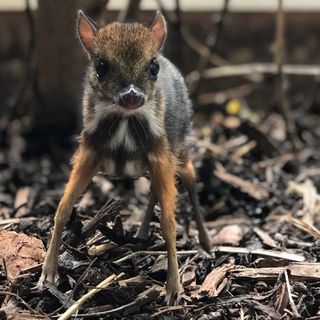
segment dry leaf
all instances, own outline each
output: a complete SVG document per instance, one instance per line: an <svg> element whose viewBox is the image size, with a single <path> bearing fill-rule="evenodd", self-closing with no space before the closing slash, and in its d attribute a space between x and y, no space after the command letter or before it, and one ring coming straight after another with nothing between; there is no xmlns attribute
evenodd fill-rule
<svg viewBox="0 0 320 320"><path fill-rule="evenodd" d="M4 259L8 278L12 280L18 276L22 271L43 262L45 254L45 249L42 241L34 237L28 236L26 234L9 231L0 231L0 257ZM0 260L0 265L3 265L3 259Z"/></svg>
<svg viewBox="0 0 320 320"><path fill-rule="evenodd" d="M224 227L213 237L212 242L213 245L225 245L223 244L237 245L246 233L244 229L245 228L244 226L234 225L230 225Z"/></svg>

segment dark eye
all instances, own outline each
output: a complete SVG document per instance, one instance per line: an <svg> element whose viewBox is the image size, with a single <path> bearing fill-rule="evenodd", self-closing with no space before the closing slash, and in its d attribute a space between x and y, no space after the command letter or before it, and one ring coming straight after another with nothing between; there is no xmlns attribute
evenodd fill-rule
<svg viewBox="0 0 320 320"><path fill-rule="evenodd" d="M149 72L151 76L156 77L159 71L159 64L156 59L154 59L150 62L149 67Z"/></svg>
<svg viewBox="0 0 320 320"><path fill-rule="evenodd" d="M96 74L98 79L101 80L107 75L109 68L108 62L106 60L102 59L98 59L96 62L95 68L96 70Z"/></svg>

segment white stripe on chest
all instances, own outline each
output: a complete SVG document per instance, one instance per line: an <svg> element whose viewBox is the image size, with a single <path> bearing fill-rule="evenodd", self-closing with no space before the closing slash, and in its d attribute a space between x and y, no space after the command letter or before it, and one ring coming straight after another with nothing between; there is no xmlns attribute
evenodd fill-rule
<svg viewBox="0 0 320 320"><path fill-rule="evenodd" d="M138 148L135 141L131 135L128 129L128 121L125 117L124 119L122 119L113 137L111 137L110 143L109 145L111 150L116 150L120 147L123 147L124 150L129 151L134 151Z"/></svg>

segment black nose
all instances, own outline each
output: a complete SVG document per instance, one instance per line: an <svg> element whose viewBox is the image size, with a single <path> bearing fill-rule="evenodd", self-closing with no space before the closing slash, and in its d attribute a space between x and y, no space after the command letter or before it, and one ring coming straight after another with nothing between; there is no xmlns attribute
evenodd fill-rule
<svg viewBox="0 0 320 320"><path fill-rule="evenodd" d="M133 85L132 84L119 93L119 104L123 107L127 109L131 109L132 110L137 108L143 105L144 103L144 95L142 91Z"/></svg>

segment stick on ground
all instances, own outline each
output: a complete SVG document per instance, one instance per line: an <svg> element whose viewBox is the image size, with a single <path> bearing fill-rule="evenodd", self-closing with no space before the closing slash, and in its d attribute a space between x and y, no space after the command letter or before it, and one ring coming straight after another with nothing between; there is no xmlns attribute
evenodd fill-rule
<svg viewBox="0 0 320 320"><path fill-rule="evenodd" d="M87 293L78 300L59 317L58 320L66 320L70 318L81 306L82 304L102 289L106 287L114 280L120 279L124 274L125 273L121 273L117 276L118 275L113 274L101 282L94 288Z"/></svg>

